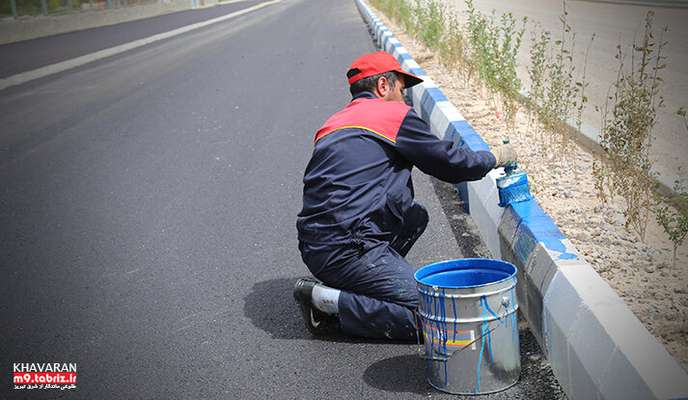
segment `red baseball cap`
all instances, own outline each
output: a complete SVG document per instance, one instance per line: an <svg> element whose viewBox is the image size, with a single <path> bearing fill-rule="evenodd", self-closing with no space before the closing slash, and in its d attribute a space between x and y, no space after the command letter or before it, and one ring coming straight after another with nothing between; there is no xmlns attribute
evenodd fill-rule
<svg viewBox="0 0 688 400"><path fill-rule="evenodd" d="M347 73L349 85L351 85L360 80L368 77L387 72L392 71L396 72L404 76L405 83L405 87L408 88L423 82L420 78L403 70L397 60L391 55L384 51L379 51L372 53L367 53L353 61Z"/></svg>

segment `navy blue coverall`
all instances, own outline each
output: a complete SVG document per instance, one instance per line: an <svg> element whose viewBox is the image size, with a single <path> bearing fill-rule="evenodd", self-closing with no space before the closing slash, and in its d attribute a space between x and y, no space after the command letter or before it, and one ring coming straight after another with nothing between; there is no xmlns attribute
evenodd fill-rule
<svg viewBox="0 0 688 400"><path fill-rule="evenodd" d="M474 151L434 137L429 127L412 108L402 102L386 101L364 91L355 97L345 108L329 118L316 134L314 149L304 175L303 208L297 219L299 247L303 260L313 275L328 286L341 289L338 306L340 326L344 334L351 336L408 340L416 339L416 322L414 313L418 303L418 294L413 276L414 268L403 258L425 228L428 219L426 210L415 201L410 171L415 166L425 173L450 183L480 179L495 167L495 157L488 151Z"/></svg>

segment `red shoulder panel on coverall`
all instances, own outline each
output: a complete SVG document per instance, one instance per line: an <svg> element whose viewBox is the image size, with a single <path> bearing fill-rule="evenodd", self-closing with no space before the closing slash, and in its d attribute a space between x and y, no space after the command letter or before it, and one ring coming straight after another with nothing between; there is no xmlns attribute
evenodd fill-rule
<svg viewBox="0 0 688 400"><path fill-rule="evenodd" d="M359 98L354 100L343 109L330 117L316 133L314 140L315 143L324 136L342 129L351 128L365 129L395 144L399 129L410 108L409 106L402 102L387 101L380 99Z"/></svg>

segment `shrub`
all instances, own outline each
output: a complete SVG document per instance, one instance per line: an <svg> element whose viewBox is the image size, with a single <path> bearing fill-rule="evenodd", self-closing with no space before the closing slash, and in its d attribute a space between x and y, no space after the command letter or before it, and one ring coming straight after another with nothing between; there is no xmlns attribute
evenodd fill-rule
<svg viewBox="0 0 688 400"><path fill-rule="evenodd" d="M644 31L641 41L633 43L631 62L628 68L624 68L624 55L619 44L616 57L619 62L617 78L610 90L614 93L609 96L605 108L601 133L601 145L608 156L610 163L595 168L596 185L602 197L620 195L625 201L626 228L634 231L644 240L652 201L653 179L651 170L652 162L650 158L651 132L655 124L657 109L663 106L663 99L660 94L661 78L660 71L666 67L662 51L667 44L660 35L659 41L655 40L652 29L654 13L650 10L645 17Z"/></svg>
<svg viewBox="0 0 688 400"><path fill-rule="evenodd" d="M669 206L659 201L657 205L652 210L658 223L662 226L669 239L673 244L673 265L676 266L678 248L683 244L688 234L688 189L677 180L674 189L678 195L675 208Z"/></svg>
<svg viewBox="0 0 688 400"><path fill-rule="evenodd" d="M415 12L418 25L417 29L419 40L428 48L436 50L440 48L440 43L444 35L446 23L443 10L439 0L416 0L416 5Z"/></svg>
<svg viewBox="0 0 688 400"><path fill-rule="evenodd" d="M465 0L468 12L468 23L467 23L471 62L475 67L479 78L490 91L499 98L499 104L504 112L507 129L513 131L520 93L521 82L517 75L517 57L521 44L526 25L526 18L522 20L521 26L517 27L517 21L510 12L501 15L498 23L494 11L487 17L476 10L472 0Z"/></svg>

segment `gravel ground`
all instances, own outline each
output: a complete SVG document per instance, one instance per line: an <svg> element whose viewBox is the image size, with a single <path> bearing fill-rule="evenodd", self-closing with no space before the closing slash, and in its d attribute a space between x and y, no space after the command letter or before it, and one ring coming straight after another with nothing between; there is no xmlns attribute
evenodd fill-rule
<svg viewBox="0 0 688 400"><path fill-rule="evenodd" d="M594 156L589 150L571 141L566 148L552 148L531 125L525 112L520 112L517 119L517 133L511 140L518 152L520 164L528 173L532 191L544 209L555 221L565 235L569 237L580 253L621 297L645 326L688 371L688 242L679 248L676 266L672 261L672 245L657 222L650 221L644 244L636 235L624 230L623 200L615 198L603 203L596 197L592 167ZM490 145L500 144L504 134L504 125L488 94L478 85L473 82L469 84L440 64L435 54L407 35L380 12L376 12L427 73L442 89L447 97Z"/></svg>

